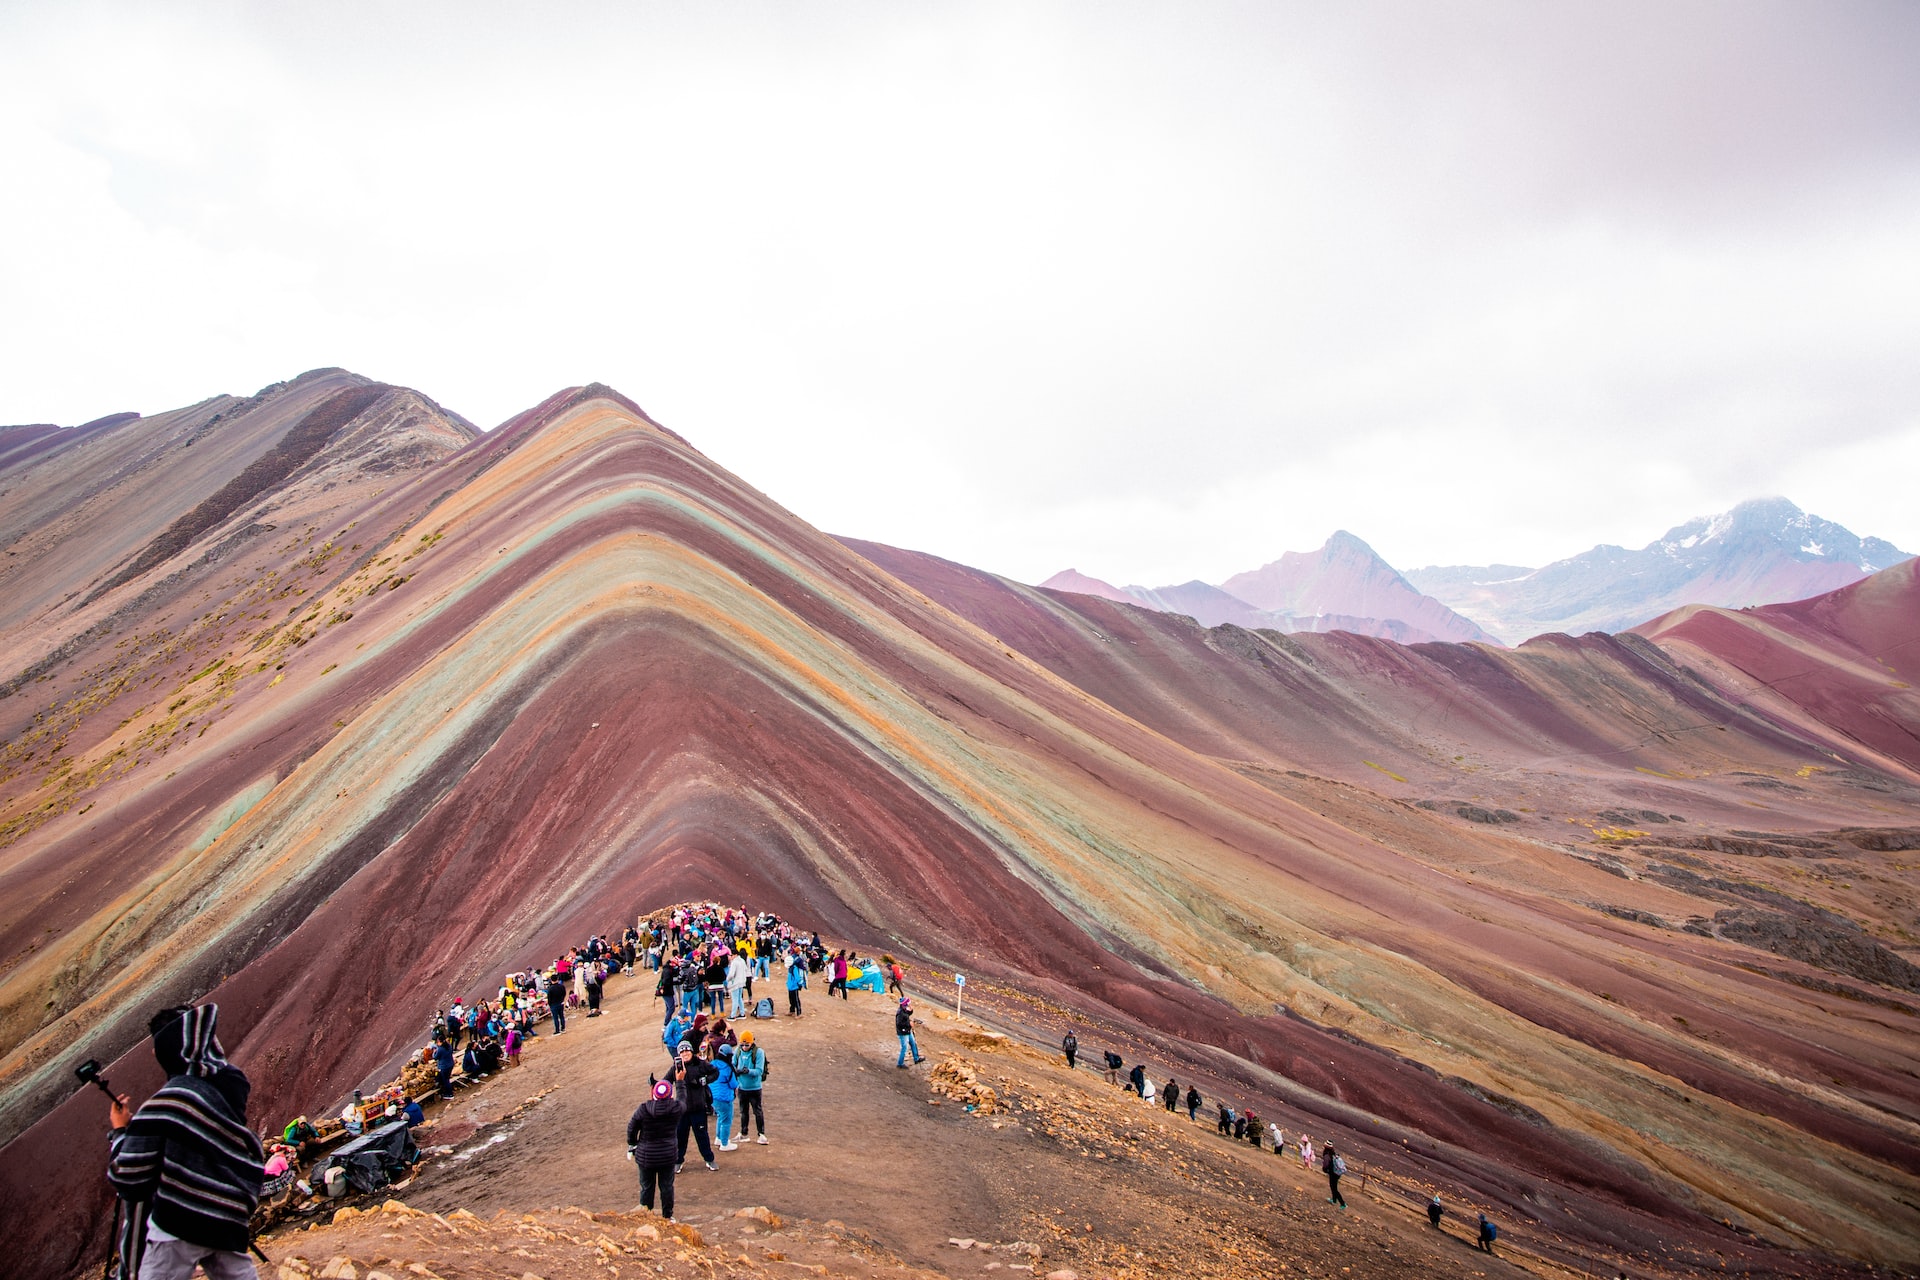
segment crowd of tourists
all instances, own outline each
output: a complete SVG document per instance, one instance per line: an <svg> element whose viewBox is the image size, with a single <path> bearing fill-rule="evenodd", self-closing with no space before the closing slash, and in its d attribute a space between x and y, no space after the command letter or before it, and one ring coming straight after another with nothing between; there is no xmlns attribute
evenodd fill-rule
<svg viewBox="0 0 1920 1280"><path fill-rule="evenodd" d="M769 1145L763 1097L772 1062L752 1029L734 1026L746 1018L775 1018L772 996L755 996L754 980L774 985L773 965L781 966L787 1017L804 1017L802 996L812 974L827 978L827 996L845 998L854 980L877 990L881 982L899 997L896 1024L903 1068L910 1047L914 1063L922 1060L911 1030L911 1002L901 989L901 966L889 955L874 963L845 948L829 953L819 934L802 930L766 911L756 915L712 904L677 908L655 922L634 952L655 976L655 994L662 1004L664 1064L649 1074L649 1094L627 1124L627 1150L638 1171L642 1206L674 1218L676 1177L684 1167L691 1141L708 1170L716 1170L716 1153L737 1151L744 1140Z"/></svg>

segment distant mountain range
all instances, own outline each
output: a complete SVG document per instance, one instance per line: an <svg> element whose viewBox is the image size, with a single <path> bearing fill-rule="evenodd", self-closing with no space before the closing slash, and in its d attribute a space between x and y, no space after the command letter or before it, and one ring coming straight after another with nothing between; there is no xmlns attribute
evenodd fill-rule
<svg viewBox="0 0 1920 1280"><path fill-rule="evenodd" d="M1908 558L1910 554L1881 539L1860 537L1838 524L1806 513L1785 498L1771 497L1741 503L1728 512L1683 523L1639 551L1604 545L1536 569L1508 565L1432 567L1410 571L1405 577L1422 592L1468 616L1509 644L1546 632L1626 631L1680 606L1697 604L1734 608L1802 599L1834 590Z"/></svg>
<svg viewBox="0 0 1920 1280"><path fill-rule="evenodd" d="M1537 569L1519 565L1435 566L1400 574L1358 537L1340 530L1314 553L1293 553L1215 585L1194 581L1174 586L1120 588L1070 568L1039 585L1190 616L1209 627L1227 623L1286 632L1345 630L1409 643L1436 640L1514 644L1541 633L1623 632L1686 604L1739 607L1796 600L1836 589L1908 558L1908 553L1879 538L1860 538L1842 526L1804 512L1783 497L1747 501L1722 514L1688 521L1638 552L1605 545Z"/></svg>
<svg viewBox="0 0 1920 1280"><path fill-rule="evenodd" d="M1412 643L1437 640L1497 642L1484 629L1416 589L1362 540L1346 531L1338 531L1315 553L1290 552L1259 569L1236 575L1218 586L1196 581L1173 586L1120 588L1070 569L1054 575L1039 586L1144 606L1162 612L1189 615L1207 627L1225 623L1290 633L1340 630Z"/></svg>

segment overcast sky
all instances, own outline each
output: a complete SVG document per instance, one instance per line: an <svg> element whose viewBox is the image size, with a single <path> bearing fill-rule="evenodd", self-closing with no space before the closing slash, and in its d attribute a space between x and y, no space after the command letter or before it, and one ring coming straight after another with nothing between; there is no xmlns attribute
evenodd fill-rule
<svg viewBox="0 0 1920 1280"><path fill-rule="evenodd" d="M1682 520L1769 493L1913 551L1920 540L1920 4L1764 3L913 4L33 4L2 0L0 31L0 422L78 422L116 410L156 411L333 364L415 387L488 427L565 385L602 379L812 523L1036 581L1067 565L1120 583L1210 582L1351 529L1395 564L1544 562L1604 541L1639 547Z"/></svg>

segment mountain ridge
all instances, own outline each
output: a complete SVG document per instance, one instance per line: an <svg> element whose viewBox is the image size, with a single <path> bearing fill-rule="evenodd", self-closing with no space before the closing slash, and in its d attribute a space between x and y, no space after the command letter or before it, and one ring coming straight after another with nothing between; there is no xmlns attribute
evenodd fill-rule
<svg viewBox="0 0 1920 1280"><path fill-rule="evenodd" d="M32 1210L0 1219L0 1248L41 1271L82 1257L105 1199L96 1171L61 1155L98 1140L96 1100L73 1096L65 1058L78 1044L137 1081L142 1023L153 1003L216 998L229 1055L252 1074L259 1108L345 1094L411 1050L430 1010L637 910L736 892L861 946L971 976L1029 1009L1073 1011L1136 1041L1282 1086L1332 1134L1414 1178L1466 1186L1599 1260L1635 1239L1789 1274L1820 1274L1823 1251L1897 1259L1920 1230L1920 1142L1892 1116L1920 1110L1920 1014L1884 981L1913 882L1899 833L1920 827L1920 769L1824 708L1864 700L1909 729L1908 596L1880 586L1799 618L1784 644L1821 671L1760 700L1721 635L1544 637L1518 649L1255 630L1020 584L918 553L828 537L607 390L567 388L492 432L382 474L336 434L313 460L165 561L72 613L65 603L243 468L259 440L146 503L130 532L73 522L14 572L55 606L0 621L0 670L39 669L0 705L0 1199ZM58 458L28 465L48 510L88 488L92 474ZM314 388L287 388L253 410L290 429Z"/></svg>

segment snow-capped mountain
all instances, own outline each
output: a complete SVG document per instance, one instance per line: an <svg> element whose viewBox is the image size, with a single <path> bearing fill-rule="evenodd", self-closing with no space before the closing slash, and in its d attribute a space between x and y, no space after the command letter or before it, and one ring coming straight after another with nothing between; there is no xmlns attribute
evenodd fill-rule
<svg viewBox="0 0 1920 1280"><path fill-rule="evenodd" d="M1801 599L1841 587L1908 558L1908 553L1879 538L1861 538L1839 524L1804 512L1785 498L1771 497L1741 503L1728 512L1688 521L1639 551L1605 545L1534 570L1508 565L1430 567L1407 572L1407 581L1509 643L1547 632L1623 631L1686 604L1740 607Z"/></svg>

